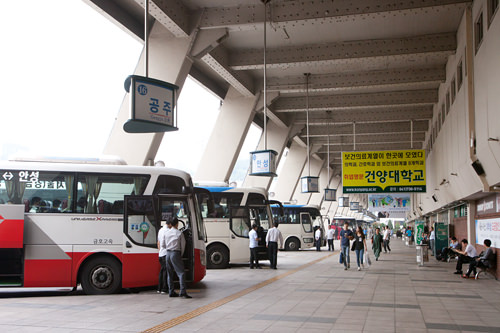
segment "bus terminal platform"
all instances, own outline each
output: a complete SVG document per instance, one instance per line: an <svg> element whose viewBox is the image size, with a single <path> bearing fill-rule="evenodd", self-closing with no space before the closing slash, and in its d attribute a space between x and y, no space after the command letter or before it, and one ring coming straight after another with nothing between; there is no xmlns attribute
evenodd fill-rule
<svg viewBox="0 0 500 333"><path fill-rule="evenodd" d="M500 332L500 283L491 277L482 275L478 280L462 278L454 274L455 262L438 262L432 257L422 266L417 266L415 246L408 247L398 238L391 241L392 253L383 253L377 262L369 249L373 265L357 272L354 252L351 252L351 268L345 271L339 261L339 244L336 240L335 252L309 250L305 251L278 253L278 270L268 269L268 262L264 262L264 269L250 269L242 264L223 270L209 270L204 280L188 289L193 299L168 298L168 295L157 294L156 289L125 291L120 294L107 296L87 296L78 291L31 291L7 289L0 290L0 331L7 332L224 332Z"/></svg>

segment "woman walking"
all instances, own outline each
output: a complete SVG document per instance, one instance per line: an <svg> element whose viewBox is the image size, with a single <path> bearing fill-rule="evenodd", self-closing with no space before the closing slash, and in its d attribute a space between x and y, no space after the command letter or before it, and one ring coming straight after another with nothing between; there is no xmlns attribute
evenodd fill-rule
<svg viewBox="0 0 500 333"><path fill-rule="evenodd" d="M364 251L367 250L366 242L364 233L362 228L358 227L356 231L356 233L352 247L356 254L358 270L359 272L361 269L362 265L364 269L363 260Z"/></svg>
<svg viewBox="0 0 500 333"><path fill-rule="evenodd" d="M382 249L382 243L383 241L382 236L380 233L380 228L376 228L375 233L375 234L372 239L372 248L377 262Z"/></svg>

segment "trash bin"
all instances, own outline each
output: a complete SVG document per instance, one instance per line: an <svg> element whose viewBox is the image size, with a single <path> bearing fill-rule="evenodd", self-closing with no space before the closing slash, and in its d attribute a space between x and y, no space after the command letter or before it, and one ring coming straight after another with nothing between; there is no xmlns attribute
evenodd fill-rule
<svg viewBox="0 0 500 333"><path fill-rule="evenodd" d="M424 262L428 262L429 260L428 249L428 245L426 244L418 244L420 245L416 245L416 260L419 265L420 266L424 266Z"/></svg>

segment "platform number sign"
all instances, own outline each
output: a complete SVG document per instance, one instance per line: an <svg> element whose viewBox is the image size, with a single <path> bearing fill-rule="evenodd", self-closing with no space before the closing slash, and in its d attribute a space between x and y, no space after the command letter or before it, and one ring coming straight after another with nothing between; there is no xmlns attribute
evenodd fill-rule
<svg viewBox="0 0 500 333"><path fill-rule="evenodd" d="M178 87L169 83L149 78L133 75L126 79L125 85L127 90L130 94L131 119L126 122L124 126L124 131L132 133L163 132L177 130L176 123L175 104Z"/></svg>

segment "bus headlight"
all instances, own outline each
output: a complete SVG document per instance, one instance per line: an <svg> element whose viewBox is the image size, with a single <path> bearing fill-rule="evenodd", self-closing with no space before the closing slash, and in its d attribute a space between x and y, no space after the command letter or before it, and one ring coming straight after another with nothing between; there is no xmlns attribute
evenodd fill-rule
<svg viewBox="0 0 500 333"><path fill-rule="evenodd" d="M303 238L303 242L306 243L313 243L313 238Z"/></svg>
<svg viewBox="0 0 500 333"><path fill-rule="evenodd" d="M200 250L200 259L201 265L206 266L206 252L204 250Z"/></svg>

